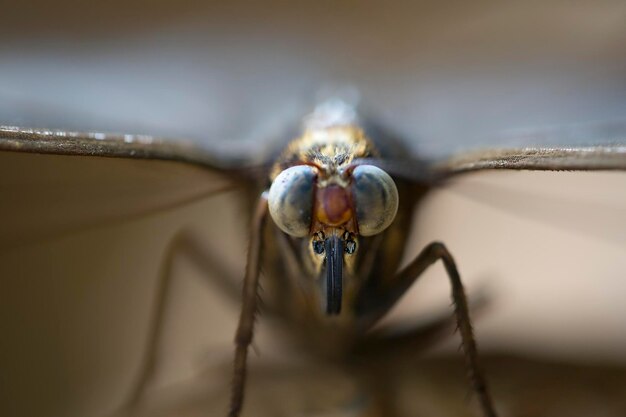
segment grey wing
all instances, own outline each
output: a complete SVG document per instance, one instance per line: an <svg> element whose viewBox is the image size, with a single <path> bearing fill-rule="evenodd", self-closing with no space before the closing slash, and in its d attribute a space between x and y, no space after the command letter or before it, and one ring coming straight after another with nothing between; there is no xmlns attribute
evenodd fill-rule
<svg viewBox="0 0 626 417"><path fill-rule="evenodd" d="M64 155L74 155L165 160L183 162L201 166L216 172L222 172L228 175L240 171L242 167L249 167L263 164L268 157L258 152L252 153L232 142L226 141L217 142L212 145L200 146L196 140L172 139L136 134L123 134L36 129L0 125L0 151L7 151Z"/></svg>
<svg viewBox="0 0 626 417"><path fill-rule="evenodd" d="M502 169L506 170L579 171L626 170L626 122L605 124L567 128L542 130L505 138L506 143L527 143L527 146L494 148L465 152L434 163L430 167L440 176L447 177L453 175L473 171Z"/></svg>
<svg viewBox="0 0 626 417"><path fill-rule="evenodd" d="M121 135L97 133L85 133L9 127L0 127L0 190L3 197L0 201L0 219L4 219L0 241L0 251L6 250L77 233L90 228L101 227L178 208L236 188L251 180L252 165L262 163L225 149L211 149L180 140L174 141L142 135Z"/></svg>
<svg viewBox="0 0 626 417"><path fill-rule="evenodd" d="M79 414L106 415L124 402L140 372L160 291L165 258L173 238L183 231L192 232L202 248L224 262L238 277L246 241L247 220L236 194L246 177L238 161L189 143L173 142L145 136L90 134L2 127L0 131L0 328L9 343L4 345L0 365L6 377L17 383L3 386L6 401L0 401L0 414L38 415L44 413L71 414L74 404L63 397L68 391L93 393L94 397ZM184 297L180 305L203 306L200 314L186 319L194 357L204 355L203 350L229 346L232 335L226 312L229 304L221 299L221 293L199 284L205 276L181 256L173 273L175 285ZM37 402L18 403L20 398L30 398L34 380L49 388ZM120 387L112 395L100 385ZM198 370L189 364L185 376Z"/></svg>
<svg viewBox="0 0 626 417"><path fill-rule="evenodd" d="M452 250L458 265L462 265L464 284L470 293L482 290L494 291L494 313L489 322L477 320L483 334L480 338L481 347L521 352L546 352L573 357L613 357L622 361L626 340L620 331L621 323L610 318L624 316L624 304L611 294L623 293L623 279L626 266L624 255L626 199L626 131L614 124L610 129L598 125L582 129L552 129L516 137L509 136L503 142L514 146L465 153L436 162L431 167L443 179L422 204L414 228L415 234L407 253L415 253L432 240L444 241ZM422 301L436 298L433 293L424 292L414 303L416 311ZM577 324L569 328L561 326L564 322Z"/></svg>
<svg viewBox="0 0 626 417"><path fill-rule="evenodd" d="M523 146L495 148L465 152L430 164L428 170L437 185L444 185L443 190L477 203L507 213L566 230L575 230L585 235L620 244L624 243L623 229L614 225L622 223L622 215L626 202L623 191L626 178L621 172L626 170L626 121L537 130L503 138L503 142L519 144Z"/></svg>

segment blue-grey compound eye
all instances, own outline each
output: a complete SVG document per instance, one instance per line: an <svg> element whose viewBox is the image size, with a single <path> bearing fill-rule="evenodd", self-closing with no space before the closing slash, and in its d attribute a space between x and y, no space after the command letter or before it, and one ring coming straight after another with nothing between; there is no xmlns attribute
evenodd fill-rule
<svg viewBox="0 0 626 417"><path fill-rule="evenodd" d="M269 190L268 200L269 212L276 225L283 231L288 234L295 237L306 237L309 233L312 220L313 202L316 174L312 167L305 165L299 165L287 169L281 172L274 180Z"/></svg>
<svg viewBox="0 0 626 417"><path fill-rule="evenodd" d="M397 188L393 180L386 172L379 168L371 165L360 165L355 168L352 173L353 182L352 185L352 193L355 209L359 234L363 236L371 236L379 233L386 229L393 221L397 213L399 200Z"/></svg>

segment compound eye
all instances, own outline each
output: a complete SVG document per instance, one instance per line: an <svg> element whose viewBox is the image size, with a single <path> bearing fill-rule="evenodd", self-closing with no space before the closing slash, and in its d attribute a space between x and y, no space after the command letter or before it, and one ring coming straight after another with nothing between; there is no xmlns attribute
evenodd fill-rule
<svg viewBox="0 0 626 417"><path fill-rule="evenodd" d="M269 211L272 218L276 224L281 230L290 235L296 237L304 237L309 234L312 218L314 190L316 179L316 173L312 167L305 165L299 165L287 169L281 172L274 180L269 190L268 201Z"/></svg>
<svg viewBox="0 0 626 417"><path fill-rule="evenodd" d="M355 168L352 173L353 182L352 185L352 192L355 208L359 234L363 236L371 236L379 233L386 229L393 221L397 213L399 200L397 188L393 180L386 172L379 168L371 165L360 165Z"/></svg>

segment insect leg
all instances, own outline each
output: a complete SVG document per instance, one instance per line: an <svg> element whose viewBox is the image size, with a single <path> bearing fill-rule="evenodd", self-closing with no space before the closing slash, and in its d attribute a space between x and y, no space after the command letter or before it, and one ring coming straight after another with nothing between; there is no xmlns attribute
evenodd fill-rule
<svg viewBox="0 0 626 417"><path fill-rule="evenodd" d="M162 337L163 325L168 306L173 274L172 269L175 259L183 256L189 259L203 271L202 277L209 279L216 283L222 292L234 300L239 300L240 288L235 279L230 279L227 270L221 264L217 256L204 249L197 237L190 230L181 230L167 244L159 271L155 302L145 350L140 367L139 375L122 406L121 411L128 413L137 407L145 390L153 375L157 365L159 343Z"/></svg>
<svg viewBox="0 0 626 417"><path fill-rule="evenodd" d="M478 397L483 413L486 417L493 417L497 416L486 382L478 362L477 348L470 319L468 304L458 270L452 256L443 243L434 242L427 245L408 266L398 273L396 282L403 283L414 281L431 265L438 260L442 261L446 270L452 286L452 297L454 302L457 325L462 341L462 347L466 358L471 384Z"/></svg>
<svg viewBox="0 0 626 417"><path fill-rule="evenodd" d="M257 303L262 240L262 232L268 212L267 192L261 195L252 220L251 231L243 289L243 300L241 313L235 339L236 348L235 353L233 381L230 407L228 417L239 417L243 403L246 374L247 352L253 338L254 324L257 311Z"/></svg>

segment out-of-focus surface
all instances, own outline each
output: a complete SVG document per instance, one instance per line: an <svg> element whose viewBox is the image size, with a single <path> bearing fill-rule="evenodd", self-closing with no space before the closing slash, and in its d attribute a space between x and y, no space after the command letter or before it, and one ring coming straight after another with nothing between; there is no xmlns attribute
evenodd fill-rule
<svg viewBox="0 0 626 417"><path fill-rule="evenodd" d="M141 133L194 139L208 146L234 146L253 153L268 139L277 139L295 118L308 110L320 88L349 84L361 90L363 104L376 117L429 155L447 154L460 149L493 145L598 143L608 138L578 137L571 125L623 120L626 113L626 7L623 2L467 3L389 5L359 2L251 5L204 2L54 2L3 4L0 31L0 123L32 127ZM183 227L195 230L208 249L224 259L236 280L243 272L246 223L232 193L147 215L150 209L205 191L206 174L178 164L91 158L2 154L1 198L0 309L0 414L14 416L109 416L120 407L138 375L155 299L157 272L168 240ZM624 295L625 177L619 173L497 173L468 175L428 198L418 219L409 255L431 239L444 240L454 253L470 293L486 290L492 302L475 320L481 350L545 357L545 361L493 359L486 362L503 415L624 415ZM174 398L162 407L149 408L153 396L146 395L146 414L211 415L225 410L234 329L239 308L186 259L176 261L174 286L150 394ZM258 340L261 357L253 356L249 414L269 405L288 409L265 409L267 415L314 414L320 395L330 391L317 378L333 374L339 387L328 405L353 401L353 381L318 364L282 365L272 362L285 357L284 334L262 318ZM466 413L463 368L442 361L415 364L416 377L399 372L409 402L425 414ZM441 266L434 266L393 313L401 317L422 317L448 307L448 290ZM603 363L607 366L558 365L559 361ZM548 127L553 134L529 138L528 132ZM458 343L451 337L447 350Z"/></svg>
<svg viewBox="0 0 626 417"><path fill-rule="evenodd" d="M610 121L626 117L626 54L622 53L626 35L626 7L622 1L580 2L451 2L409 2L391 5L378 2L265 2L261 5L235 2L110 2L95 4L56 2L18 3L3 8L0 48L0 123L50 128L142 133L194 139L210 145L234 141L256 142L282 133L286 121L307 112L319 91L347 84L357 87L368 110L383 123L392 127L427 154L440 154L479 145L518 144L535 128ZM547 134L541 142L563 142ZM606 138L575 138L579 142L592 142Z"/></svg>
<svg viewBox="0 0 626 417"><path fill-rule="evenodd" d="M515 357L486 355L483 360L492 384L497 407L502 416L555 417L622 416L626 411L626 369L609 366L594 366L546 361ZM262 366L253 365L245 415L276 417L299 416L349 417L361 410L367 400L359 397L359 392L354 380L341 371L318 364L283 366L269 363ZM444 357L405 363L396 367L387 382L393 389L392 397L396 405L396 412L401 416L469 417L479 415L475 402L469 400L467 386L464 380L463 361L459 358ZM211 385L212 377L208 373L194 381L194 386L169 396L159 393L152 393L151 399L136 416L155 417L174 416L194 417L223 414L228 392L223 384L208 395L206 387ZM227 372L229 368L224 367L213 372Z"/></svg>

